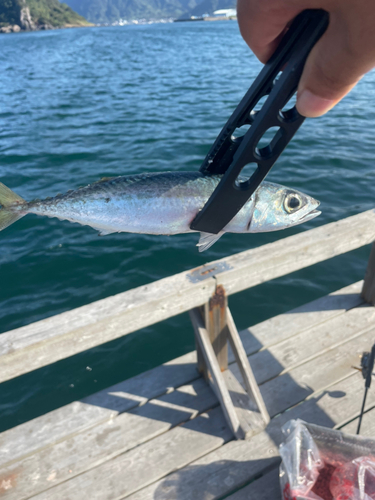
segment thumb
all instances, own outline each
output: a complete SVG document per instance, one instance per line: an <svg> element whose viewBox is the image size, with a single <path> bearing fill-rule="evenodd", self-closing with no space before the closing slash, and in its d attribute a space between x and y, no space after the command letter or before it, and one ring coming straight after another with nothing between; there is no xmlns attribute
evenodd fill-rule
<svg viewBox="0 0 375 500"><path fill-rule="evenodd" d="M317 117L323 115L332 108L352 89L365 73L371 69L375 64L375 37L372 29L367 32L353 21L353 17L348 14L348 22L342 15L338 16L331 12L329 28L313 48L306 62L297 93L297 108L300 114L307 117Z"/></svg>

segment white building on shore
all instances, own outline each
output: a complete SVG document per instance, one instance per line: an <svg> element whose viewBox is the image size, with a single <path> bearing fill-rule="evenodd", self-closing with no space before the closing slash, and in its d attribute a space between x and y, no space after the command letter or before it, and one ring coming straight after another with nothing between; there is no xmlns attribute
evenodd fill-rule
<svg viewBox="0 0 375 500"><path fill-rule="evenodd" d="M234 8L232 9L223 9L217 10L213 12L214 16L227 17L236 17L237 15L236 9Z"/></svg>

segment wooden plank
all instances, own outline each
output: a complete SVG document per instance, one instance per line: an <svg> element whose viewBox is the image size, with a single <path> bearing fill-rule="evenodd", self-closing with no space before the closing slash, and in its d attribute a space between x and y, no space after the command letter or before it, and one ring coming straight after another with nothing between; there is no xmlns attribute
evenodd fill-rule
<svg viewBox="0 0 375 500"><path fill-rule="evenodd" d="M284 409L300 402L308 395L312 396L313 390L320 390L334 383L337 379L354 378L349 376L353 371L351 367L353 355L358 351L362 351L366 342L372 342L372 336L371 327L367 332L359 334L347 342L343 334L342 344L325 352L319 359L319 363L314 359L294 369L283 379L279 377L263 385L262 389L267 406L273 415L278 414ZM267 454L260 460L261 468L257 467L257 474L263 470L273 465L278 452L272 452L274 455L271 461ZM108 488L113 484L121 483L123 469L119 466L116 473L109 473L112 483L106 483ZM163 461L159 461L160 475L166 475L170 472L168 459L165 465ZM197 447L201 436L194 435L189 437L189 446L193 449ZM101 471L106 469L107 463L87 473L88 474L96 472L102 479ZM304 405L300 405L283 414L291 418L296 408L300 408ZM174 464L180 469L178 453L174 458ZM267 448L274 450L267 435L268 441L264 441ZM353 414L353 405L350 412L346 410L346 419ZM252 447L259 434L257 434L250 441ZM325 390L326 394L335 395L333 390ZM268 434L273 428L273 422L267 428ZM315 369L316 365L323 367L321 372ZM160 440L167 439L168 433L164 436L159 436ZM123 458L118 457L119 463L123 464ZM367 311L368 307L364 307L362 311ZM62 490L65 494L71 490ZM317 401L324 396L318 396ZM358 398L358 391L354 396ZM336 407L338 417L340 413ZM277 382L280 378L283 382ZM375 394L372 400L374 402Z"/></svg>
<svg viewBox="0 0 375 500"><path fill-rule="evenodd" d="M204 358L203 353L197 340L196 335L195 337L195 344L197 356L197 367L198 371L204 378L207 382L209 379L208 371L207 369ZM200 312L200 313L203 319L205 312L205 306L202 306L196 309ZM193 328L194 330L194 326L193 324Z"/></svg>
<svg viewBox="0 0 375 500"><path fill-rule="evenodd" d="M220 408L217 408L144 444L107 462L102 465L31 498L42 500L81 500L86 497L92 500L112 500L122 498L157 480L167 473L183 467L199 456L203 456L227 442L232 436L225 422Z"/></svg>
<svg viewBox="0 0 375 500"><path fill-rule="evenodd" d="M257 479L247 486L226 498L226 500L282 500L282 495L279 480L279 469L276 467L258 479Z"/></svg>
<svg viewBox="0 0 375 500"><path fill-rule="evenodd" d="M221 371L228 369L228 334L226 313L227 309L227 298L223 287L219 286L216 289L214 294L204 306L204 322L213 350Z"/></svg>
<svg viewBox="0 0 375 500"><path fill-rule="evenodd" d="M337 291L282 314L273 317L239 332L245 350L248 356L262 349L266 349L273 344L281 341L327 321L328 320L364 303L364 301L360 296L363 282L361 281L343 288ZM233 353L229 352L229 362L233 362L234 358Z"/></svg>
<svg viewBox="0 0 375 500"><path fill-rule="evenodd" d="M226 498L229 500L245 500L254 499L258 500L281 499L281 493L279 479L279 468L277 467L272 470L242 489ZM361 435L366 437L375 438L375 409L365 414L362 423L362 430ZM357 417L349 423L339 427L344 433L356 434L358 419ZM358 406L357 411L361 408Z"/></svg>
<svg viewBox="0 0 375 500"><path fill-rule="evenodd" d="M195 309L189 312L191 320L193 324L197 340L200 346L209 374L209 382L217 397L221 405L222 410L229 426L234 435L239 439L244 438L244 433L235 410L221 370L212 345L209 338L208 333L205 327L199 310Z"/></svg>
<svg viewBox="0 0 375 500"><path fill-rule="evenodd" d="M107 458L109 452L115 455L124 451L123 445L124 441L117 433L123 434L128 440L128 445L145 441L164 431L171 425L175 425L170 417L160 417L163 422L159 422L156 414L145 425L142 418L151 406L147 404L136 410L134 414L140 416L140 423L136 424L137 420L127 420L127 416L122 420L110 418L119 411L124 411L130 405L142 404L150 398L150 394L167 392L171 379L178 382L181 373L195 361L187 355L163 366L117 385L88 398L89 404L80 407L79 417L84 418L91 411L104 411L106 422L83 432L79 420L74 424L77 412L70 413L70 405L11 430L1 436L2 462L13 461L25 454L31 454L27 459L39 469L39 478L34 487L41 487L40 483L45 484L49 477L53 477L53 481L49 480L48 485L56 484L94 466L102 459L97 457L102 453L103 460ZM315 354L317 345L324 350L340 342L344 342L348 334L352 334L359 328L367 325L373 309L368 307L347 312L349 319L338 317L319 326L321 333L322 343L314 342ZM278 351L278 344L272 346L272 355L276 361L284 360L284 368L288 369L311 354L309 339L319 337L319 329L312 332L306 331L299 336L293 337L292 342L299 353L299 357L287 356L288 348L282 342ZM213 406L217 400L208 388L198 392L194 404L195 411L205 411ZM106 429L110 429L114 448L108 451L105 447L89 454L90 458L79 455L81 448L84 455L87 449L95 448L91 442L101 441ZM171 404L186 405L175 399L184 387L158 399L158 405L166 397ZM17 479L19 483L23 477L35 477L36 471L32 468L22 466L22 472ZM131 433L134 428L134 435L132 439L119 422L127 422ZM63 439L68 439L52 448L44 449L47 445ZM8 478L19 465L19 461L13 468L7 469ZM260 359L256 366L263 373L262 364L265 360ZM97 421L93 418L88 421L91 427ZM44 471L42 463L46 463L51 466ZM135 431L143 428L141 436ZM178 413L183 420L186 415ZM119 426L121 430L112 431ZM38 448L39 452L31 456ZM269 363L271 368L276 363ZM190 374L195 375L195 368ZM202 380L195 382L202 384Z"/></svg>
<svg viewBox="0 0 375 500"><path fill-rule="evenodd" d="M363 417L360 432L361 436L369 437L375 440L375 409L373 408L362 416ZM358 423L359 416L353 420L340 428L343 432L352 434L356 434ZM363 384L362 395L363 397L364 385L364 381ZM357 407L358 412L359 414L359 406Z"/></svg>
<svg viewBox="0 0 375 500"><path fill-rule="evenodd" d="M242 378L244 387L248 395L253 399L256 406L259 411L263 422L262 424L264 428L269 422L270 418L259 389L241 341L235 324L229 308L227 308L228 336L232 351L234 355L238 369ZM259 427L255 429L259 432ZM250 414L248 418L252 418Z"/></svg>
<svg viewBox="0 0 375 500"><path fill-rule="evenodd" d="M368 303L374 305L375 303L375 244L373 243L371 250L369 259L365 275L363 287L361 294L362 298Z"/></svg>
<svg viewBox="0 0 375 500"><path fill-rule="evenodd" d="M271 417L297 404L301 401L315 392L322 390L331 384L356 372L352 367L356 364L359 355L371 345L373 341L373 327L366 332L359 334L350 340L338 346L329 349L326 353L322 354L317 358L303 364L278 377L267 382L261 386L261 392Z"/></svg>
<svg viewBox="0 0 375 500"><path fill-rule="evenodd" d="M166 432L170 429L193 418L199 414L217 405L217 399L207 384L203 379L199 379L191 385L182 387L131 411L122 414L90 429L73 435L66 439L57 443L53 446L44 447L37 452L26 456L21 460L13 461L1 467L0 480L10 481L8 489L0 494L1 498L5 500L23 500L59 484L122 454Z"/></svg>
<svg viewBox="0 0 375 500"><path fill-rule="evenodd" d="M361 396L362 380L360 374L356 374L334 385L330 389L318 394L272 420L266 430L252 437L250 441L232 441L192 463L180 471L175 472L130 496L126 500L153 500L157 499L174 500L217 500L244 486L267 471L277 466L279 462L278 446L283 439L281 428L289 419L299 418L312 423L332 427L339 424L358 414L361 402ZM375 391L371 391L368 407L375 404Z"/></svg>
<svg viewBox="0 0 375 500"><path fill-rule="evenodd" d="M2 466L10 461L19 459L25 455L33 453L47 445L50 445L75 433L90 428L93 424L99 424L112 418L116 413L109 409L97 407L90 407L81 402L77 401L58 409L4 432L0 433L0 465Z"/></svg>
<svg viewBox="0 0 375 500"><path fill-rule="evenodd" d="M196 378L195 361L195 353L190 353L168 363L92 395L80 402L73 403L8 431L0 436L0 463L18 459L41 448L66 438L73 434L112 418L114 414L123 412L171 390L171 380L177 387L190 382ZM371 318L368 314L373 312L372 307L365 310L353 310L320 326L324 330L313 329L291 339L291 346L286 342L270 347L269 353L262 351L251 358L255 376L259 383L269 379L268 372L272 375L289 370L311 356L340 342L357 331L357 328L365 328ZM287 332L289 327L279 320L277 330L283 337L283 327ZM320 341L311 343L311 339L320 336ZM236 366L230 367L237 375ZM266 323L262 323L262 329L266 329ZM275 342L275 337L271 337L271 342ZM303 330L303 323L299 325Z"/></svg>
<svg viewBox="0 0 375 500"><path fill-rule="evenodd" d="M193 380L197 378L195 353L193 352L120 383L90 396L79 402L75 402L55 410L0 434L0 465L16 460L77 433L111 419L117 414L131 409L171 390L173 382L181 386L185 380Z"/></svg>
<svg viewBox="0 0 375 500"><path fill-rule="evenodd" d="M250 398L248 394L237 379L232 373L230 369L227 369L223 374L224 379L239 422L245 439L249 439L253 435L264 429L266 425L254 401Z"/></svg>
<svg viewBox="0 0 375 500"><path fill-rule="evenodd" d="M305 329L300 333L284 340L254 354L248 358L258 384L262 384L267 381L315 358L326 350L332 349L356 336L358 332L373 328L375 321L375 308L365 305L358 308L352 309L344 314L334 317L323 323ZM240 374L238 368L234 365L230 365L234 374L239 378ZM354 364L358 364L358 359L353 358Z"/></svg>
<svg viewBox="0 0 375 500"><path fill-rule="evenodd" d="M245 500L254 499L258 500L281 499L281 493L279 479L279 471L278 467L272 470L242 489L226 498L229 500ZM375 438L375 409L365 414L362 423L362 430L361 435L366 437ZM358 418L357 418L347 424L339 428L345 433L356 434ZM357 411L361 408L358 406Z"/></svg>
<svg viewBox="0 0 375 500"><path fill-rule="evenodd" d="M178 387L191 382L199 377L196 366L196 351L188 353L155 368L142 373L134 377L121 382L87 397L82 400L83 403L109 408L120 413L146 402L150 399L157 397Z"/></svg>
<svg viewBox="0 0 375 500"><path fill-rule="evenodd" d="M4 381L110 341L150 325L204 304L213 293L217 285L223 285L228 295L276 278L368 244L374 239L372 229L375 218L375 212L371 210L366 212L238 254L222 260L210 263L210 267L214 268L225 263L224 268L215 278L211 276L204 281L192 282L190 272L185 272L90 304L6 333L0 335L0 353L2 365L0 381Z"/></svg>
<svg viewBox="0 0 375 500"><path fill-rule="evenodd" d="M194 284L187 279L186 272L95 302L12 331L0 335L0 356L2 368L0 372L0 382L7 380L115 339L188 310L197 305L203 304L214 291L216 286L215 279L211 278L203 282Z"/></svg>

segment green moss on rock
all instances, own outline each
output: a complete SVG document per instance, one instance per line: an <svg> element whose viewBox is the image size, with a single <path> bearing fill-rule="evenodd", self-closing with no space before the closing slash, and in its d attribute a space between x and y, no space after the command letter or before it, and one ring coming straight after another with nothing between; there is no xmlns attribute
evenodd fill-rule
<svg viewBox="0 0 375 500"><path fill-rule="evenodd" d="M57 0L26 0L26 3L30 10L31 17L36 25L50 25L54 27L57 27L69 25L73 25L84 26L89 24L86 19L75 12L69 7L65 3L61 3Z"/></svg>
<svg viewBox="0 0 375 500"><path fill-rule="evenodd" d="M37 29L44 28L78 26L89 26L90 24L85 18L75 12L66 3L61 3L57 0L0 0L0 28L5 28L1 31L5 32L6 27L17 25L24 29Z"/></svg>

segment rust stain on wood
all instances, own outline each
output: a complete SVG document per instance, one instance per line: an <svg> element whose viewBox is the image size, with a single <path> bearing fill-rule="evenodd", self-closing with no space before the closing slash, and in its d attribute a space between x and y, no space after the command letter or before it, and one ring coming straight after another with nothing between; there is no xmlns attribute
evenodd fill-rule
<svg viewBox="0 0 375 500"><path fill-rule="evenodd" d="M226 306L226 296L224 287L221 285L217 285L215 293L209 301L209 307L210 311L212 310L216 307L225 308Z"/></svg>
<svg viewBox="0 0 375 500"><path fill-rule="evenodd" d="M13 488L16 486L17 480L18 472L13 472L12 474L0 476L0 495Z"/></svg>

